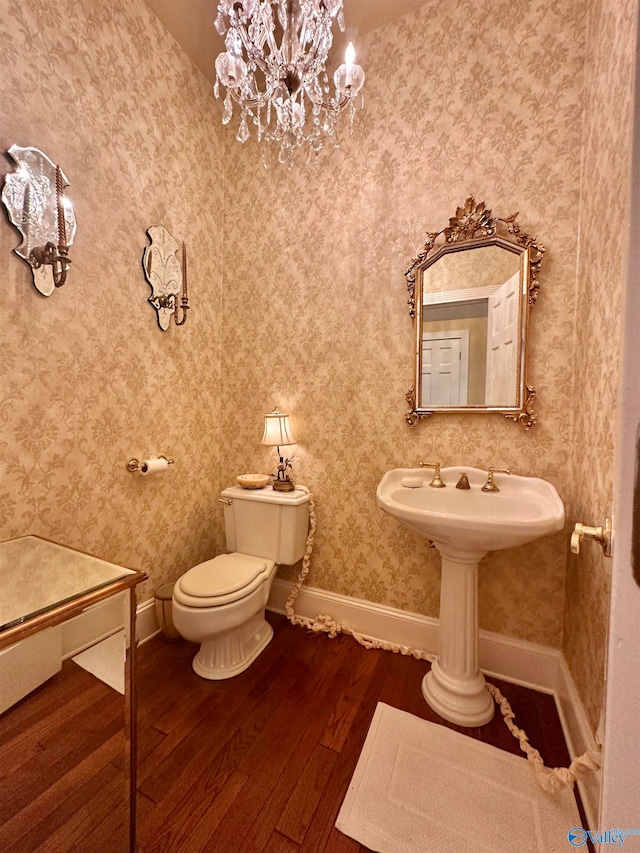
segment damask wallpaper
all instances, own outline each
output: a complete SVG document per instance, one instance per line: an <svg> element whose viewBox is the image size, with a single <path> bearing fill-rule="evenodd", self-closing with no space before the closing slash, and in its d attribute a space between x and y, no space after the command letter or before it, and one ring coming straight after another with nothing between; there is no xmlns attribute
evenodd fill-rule
<svg viewBox="0 0 640 853"><path fill-rule="evenodd" d="M464 2L432 4L358 41L358 59L367 74L364 110L356 115L353 137L344 132L340 149L318 159L315 168L261 171L255 147L241 148L227 135L228 178L222 328L223 428L230 446L221 463L222 480L229 480L238 469L264 468L270 456L259 446L262 414L277 405L291 414L296 446L296 474L317 496L318 530L309 583L321 588L433 616L439 613L439 555L377 508L374 491L385 469L430 460L485 468L490 465L547 478L557 486L572 519L571 467L574 325L584 72L586 2L565 3ZM413 330L403 272L424 243L426 230L439 231L471 193L503 218L519 211L519 226L546 247L539 298L531 314L530 380L536 389L539 424L529 432L498 415L435 416L411 429L404 423L405 395L412 383ZM480 622L483 629L557 647L562 644L567 533L547 538L520 550L488 555L480 570Z"/></svg>
<svg viewBox="0 0 640 853"><path fill-rule="evenodd" d="M225 280L223 316L224 435L233 437L221 471L225 481L239 468L264 468L268 457L258 445L262 414L276 404L290 412L297 437L297 475L315 492L320 526L309 582L326 589L434 616L438 613L439 569L437 554L381 512L375 504L375 487L385 469L431 459L447 464L496 465L553 481L566 504L566 531L518 550L493 553L482 562L479 583L481 628L562 649L565 635L569 663L594 731L599 715L608 607L608 563L587 547L579 557L569 555L569 533L575 522L596 523L611 509L611 466L599 460L612 457L617 364L593 345L592 335L605 324L615 330L620 306L622 244L619 229L625 210L635 4L462 2L432 4L359 42L359 59L367 74L365 111L357 116L354 136L344 135L340 151L319 159L314 170L260 172L255 151L225 139L233 174L225 220ZM539 299L531 313L530 379L537 392L538 425L528 433L496 416L436 416L410 430L403 424L404 394L412 383L411 330L402 272L421 247L425 231L441 229L470 193L487 202L500 217L519 211L520 226L546 246Z"/></svg>
<svg viewBox="0 0 640 853"><path fill-rule="evenodd" d="M588 62L586 66L585 107L579 249L577 284L576 342L574 376L576 399L572 464L573 480L571 489L576 520L600 526L613 513L614 431L617 417L624 417L617 404L618 380L618 353L611 351L611 342L620 340L622 297L626 255L631 151L632 94L637 6L635 0L619 3L595 2L589 3ZM593 727L597 726L603 699L603 683L610 594L611 562L596 545L585 546L579 556L568 555L563 648Z"/></svg>
<svg viewBox="0 0 640 853"><path fill-rule="evenodd" d="M575 521L606 515L611 489L610 466L593 473L579 452L585 440L612 453L612 425L600 403L615 404L616 366L604 362L589 336L605 322L618 322L621 244L615 236L627 166L633 0L620 4L507 0L436 2L358 40L358 60L366 70L365 107L336 152L324 152L315 163L265 171L254 142L241 146L220 122L220 108L206 82L141 0L68 0L63 11L39 0L8 5L1 17L3 96L0 106L0 145L36 145L64 168L79 224L68 282L48 299L35 292L27 265L11 252L20 238L6 220L0 224L5 321L0 328L3 367L0 400L0 540L32 532L149 573L141 597L224 547L217 492L244 471L273 470L275 453L259 445L264 415L276 405L292 414L296 477L316 495L318 526L309 584L434 617L438 613L439 561L436 553L377 508L374 491L384 470L425 460L482 467L494 465L554 482L568 509L566 531L523 548L489 555L480 571L480 619L482 628L561 649L563 643L594 727L598 719L608 600L607 565L592 556L568 557L568 532ZM470 193L503 217L519 211L519 225L546 247L540 294L531 314L530 382L536 387L539 424L529 432L497 415L435 416L411 429L404 424L405 394L412 383L412 331L403 272L423 245L426 230L439 230ZM159 331L140 261L149 225L162 225L187 245L191 310L185 327ZM169 472L146 479L126 472L126 459L158 453L176 459ZM614 144L622 146L615 163L606 155ZM603 224L601 206L612 211Z"/></svg>
<svg viewBox="0 0 640 853"><path fill-rule="evenodd" d="M61 165L71 184L66 192L75 209L78 226L67 283L47 298L35 290L28 265L12 252L21 238L2 213L0 247L4 321L0 327L2 375L0 382L0 536L3 540L30 532L149 573L141 598L222 546L218 515L213 498L219 487L220 407L219 337L223 214L223 152L220 122L213 120L210 88L142 0L72 0L56 6L40 0L4 5L0 21L3 84L0 105L0 145L5 152L13 143L36 146ZM160 331L141 264L148 226L164 225L178 241L186 240L191 309L185 327ZM126 460L164 454L176 461L167 473L146 478L126 472ZM3 157L5 172L15 169L10 157Z"/></svg>

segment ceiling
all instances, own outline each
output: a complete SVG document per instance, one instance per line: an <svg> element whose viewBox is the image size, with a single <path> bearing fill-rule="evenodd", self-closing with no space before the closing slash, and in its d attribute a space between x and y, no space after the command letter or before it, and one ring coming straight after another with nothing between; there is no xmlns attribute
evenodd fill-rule
<svg viewBox="0 0 640 853"><path fill-rule="evenodd" d="M215 58L224 48L222 40L213 26L217 11L217 0L145 0L148 5L202 72L213 83L215 79ZM344 35L340 33L338 26L334 25L334 47L342 53L347 41L352 40L356 49L358 36L422 7L428 0L344 0L346 31Z"/></svg>

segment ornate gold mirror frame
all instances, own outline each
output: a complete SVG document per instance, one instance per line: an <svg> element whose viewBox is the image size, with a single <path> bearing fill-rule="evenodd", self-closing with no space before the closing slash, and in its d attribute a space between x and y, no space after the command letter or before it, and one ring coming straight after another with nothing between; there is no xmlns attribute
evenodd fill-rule
<svg viewBox="0 0 640 853"><path fill-rule="evenodd" d="M411 428L420 420L437 413L494 412L519 423L528 431L538 420L532 406L536 395L526 377L528 313L536 301L539 289L538 276L545 249L533 237L522 232L517 222L518 213L506 218L495 217L485 204L469 197L443 230L428 233L424 247L405 272L409 294L408 305L416 329L414 354L415 382L405 397L410 407L404 418ZM511 331L501 331L501 324L506 327L508 314ZM508 261L510 271L505 274L503 259ZM444 386L444 382L453 382L452 387ZM455 373L453 380L444 375Z"/></svg>

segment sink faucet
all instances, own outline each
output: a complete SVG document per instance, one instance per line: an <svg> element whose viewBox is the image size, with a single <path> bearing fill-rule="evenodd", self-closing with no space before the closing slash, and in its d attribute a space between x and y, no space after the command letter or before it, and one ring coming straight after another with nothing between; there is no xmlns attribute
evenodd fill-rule
<svg viewBox="0 0 640 853"><path fill-rule="evenodd" d="M469 482L468 475L464 472L462 472L458 482L456 485L456 489L466 490L470 490L471 487Z"/></svg>
<svg viewBox="0 0 640 853"><path fill-rule="evenodd" d="M433 479L429 484L430 487L437 488L443 488L447 486L442 480L440 474L440 463L436 463L420 462L420 466L426 468L430 468L434 469L434 475Z"/></svg>
<svg viewBox="0 0 640 853"><path fill-rule="evenodd" d="M511 474L510 469L501 469L492 467L488 467L488 476L487 481L481 490L485 492L495 493L500 491L499 487L495 484L494 479L494 473L500 473Z"/></svg>

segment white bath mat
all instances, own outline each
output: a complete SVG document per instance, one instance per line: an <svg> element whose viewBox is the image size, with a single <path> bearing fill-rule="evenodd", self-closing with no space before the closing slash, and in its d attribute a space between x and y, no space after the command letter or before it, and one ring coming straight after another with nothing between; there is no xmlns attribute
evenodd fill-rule
<svg viewBox="0 0 640 853"><path fill-rule="evenodd" d="M572 790L564 789L558 794L547 794L539 786L527 760L386 705L378 703L360 758L336 823L339 830L378 853L515 853L565 853L569 849L567 833L581 822Z"/></svg>
<svg viewBox="0 0 640 853"><path fill-rule="evenodd" d="M125 691L124 677L125 647L124 631L120 631L73 657L73 661L87 671L123 695Z"/></svg>

